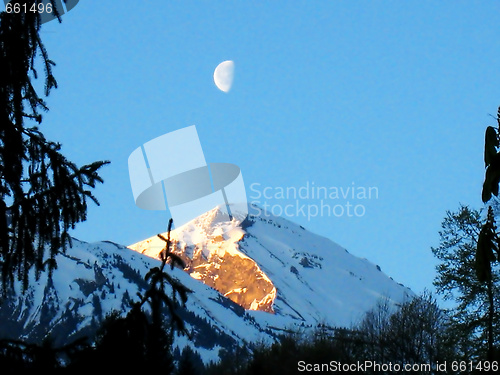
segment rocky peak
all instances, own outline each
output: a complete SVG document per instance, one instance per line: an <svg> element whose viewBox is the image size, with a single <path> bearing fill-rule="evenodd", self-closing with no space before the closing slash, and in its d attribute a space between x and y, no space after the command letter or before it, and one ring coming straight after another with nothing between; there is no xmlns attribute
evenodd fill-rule
<svg viewBox="0 0 500 375"><path fill-rule="evenodd" d="M273 313L273 303L276 296L276 289L270 279L255 261L239 250L239 242L245 237L245 232L238 221L225 219L219 209L215 208L187 224L171 232L173 247L172 251L182 258L186 265L184 271L194 278L215 289L220 293L248 310L259 310ZM145 240L129 246L129 248L157 259L165 243L156 235Z"/></svg>

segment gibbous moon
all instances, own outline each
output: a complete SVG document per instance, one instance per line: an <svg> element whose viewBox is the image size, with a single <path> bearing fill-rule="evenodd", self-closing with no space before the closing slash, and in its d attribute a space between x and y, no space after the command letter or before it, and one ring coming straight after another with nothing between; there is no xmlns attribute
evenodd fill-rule
<svg viewBox="0 0 500 375"><path fill-rule="evenodd" d="M214 82L218 89L226 93L230 91L233 82L234 74L234 61L228 60L219 64L216 68L214 72Z"/></svg>

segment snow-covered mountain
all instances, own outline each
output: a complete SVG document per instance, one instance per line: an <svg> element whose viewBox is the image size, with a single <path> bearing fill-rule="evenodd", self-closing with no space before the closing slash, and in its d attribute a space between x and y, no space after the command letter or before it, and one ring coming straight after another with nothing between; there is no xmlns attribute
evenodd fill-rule
<svg viewBox="0 0 500 375"><path fill-rule="evenodd" d="M18 339L40 343L45 337L50 337L57 348L84 336L93 337L105 317L112 312L118 312L125 316L130 309L131 303L138 300L137 293L144 293L147 287L144 277L150 269L159 265L159 261L137 253L123 246L109 242L89 243L73 240L73 247L64 254L59 254L56 259L58 267L53 274L51 282L45 273L38 280L31 274L29 288L21 294L20 285L16 285L17 295L11 295L0 303L0 338ZM273 337L272 333L256 323L252 317L246 314L244 309L221 295L215 290L192 278L182 270L173 269L172 274L191 290L185 309L180 309L179 314L184 320L192 338L191 342L184 336L178 337L176 344L180 349L189 344L197 350L205 361L217 359L220 347L230 350L240 343Z"/></svg>
<svg viewBox="0 0 500 375"><path fill-rule="evenodd" d="M184 336L177 338L176 345L180 348L189 345L195 347L205 361L216 359L221 348L230 349L239 344L272 339L284 329L315 326L319 323L335 326L348 326L356 322L381 298L386 298L396 305L414 294L384 274L378 266L350 254L344 249L326 238L315 235L285 219L268 215L250 216L242 223L222 220L219 210L215 209L173 231L174 249L186 262L186 269L169 271L191 290L186 307L181 313L192 336L191 342ZM0 338L17 338L39 342L49 334L56 346L68 343L79 337L92 336L105 317L112 311L127 313L138 292L144 292L147 285L143 278L149 270L160 263L155 258L165 243L156 235L129 248L111 242L87 243L76 240L66 254L59 254L56 259L58 266L50 281L44 273L37 281L33 273L28 289L22 294L17 284L17 294L6 298L0 305Z"/></svg>
<svg viewBox="0 0 500 375"><path fill-rule="evenodd" d="M328 239L314 234L283 218L274 216L261 210L251 209L250 212L260 212L260 215L251 215L242 223L224 220L220 211L216 208L172 232L171 237L174 243L173 251L182 257L186 264L185 271L193 277L214 288L234 302L249 310L262 310L269 314L254 314L257 321L265 326L272 321L272 325L279 327L325 323L335 326L348 326L356 322L383 297L394 303L399 303L413 295L409 289L397 283L382 272L380 267L351 254L345 249ZM157 257L165 243L157 235L128 247L150 257Z"/></svg>

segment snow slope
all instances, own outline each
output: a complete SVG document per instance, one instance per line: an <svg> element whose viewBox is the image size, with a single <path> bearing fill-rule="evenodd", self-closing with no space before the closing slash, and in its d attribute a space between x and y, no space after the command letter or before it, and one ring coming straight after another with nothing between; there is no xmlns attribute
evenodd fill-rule
<svg viewBox="0 0 500 375"><path fill-rule="evenodd" d="M73 239L73 247L64 254L59 254L56 259L58 265L51 282L44 273L38 281L32 273L28 289L23 294L20 289L20 285L16 285L17 295L12 295L0 304L0 338L20 339L39 343L47 336L51 337L55 346L62 346L84 336L92 337L104 318L114 310L124 315L130 310L131 302L138 301L137 292L143 293L147 285L144 280L144 276L151 268L159 265L159 261L137 253L120 245L108 242L90 244ZM241 343L272 337L250 317L245 315L245 310L221 295L215 290L192 278L181 270L173 269L172 274L191 290L185 309L179 308L179 313L186 322L186 327L194 340L188 343L199 352L206 361L216 359L220 348L230 349ZM179 337L176 345L181 349L188 344L186 337Z"/></svg>
<svg viewBox="0 0 500 375"><path fill-rule="evenodd" d="M261 212L259 216L251 215L243 222L221 220L220 212L216 208L170 233L175 245L174 251L188 261L186 270L193 277L205 282L233 300L248 309L272 312L275 316L268 314L254 314L261 324L268 326L277 324L282 327L295 324L310 325L322 323L338 326L348 326L360 320L364 313L375 305L378 300L385 298L394 304L400 303L413 295L411 290L397 283L382 272L379 267L364 259L360 259L329 239L314 234L287 220L259 210L249 210L249 212ZM130 246L130 248L156 258L165 243L155 236ZM211 281L220 276L222 267L229 260L233 268L226 270L236 280L235 285L219 284ZM235 257L245 260L251 259L256 265L252 268L246 266L248 273L241 276ZM263 286L258 284L263 279L267 288L257 299L252 299L256 293L252 289ZM204 259L204 264L193 267L189 262L200 258L199 253ZM199 272L200 268L207 269L215 263L220 267L212 267L212 273ZM237 294L251 294L250 298L243 298Z"/></svg>
<svg viewBox="0 0 500 375"><path fill-rule="evenodd" d="M193 347L206 362L217 359L221 349L230 350L244 343L274 340L284 329L314 327L319 323L335 326L348 326L355 322L381 298L388 298L391 303L397 304L414 295L409 289L395 282L369 261L355 257L338 245L284 219L265 215L248 217L243 223L221 220L218 210L214 209L176 230L172 235L175 241L175 251L189 261L185 270L175 269L171 271L176 278L191 290L185 309L179 309L192 338L191 342L186 336L177 337L175 345L181 349L186 345ZM137 292L143 293L147 285L143 278L151 268L160 265L155 258L165 243L155 236L133 246L136 251L111 242L87 243L76 240L66 254L59 254L56 259L58 265L51 280L43 272L38 280L31 274L29 288L23 293L16 283L17 293L9 295L0 305L0 337L40 342L47 336L51 337L55 346L61 346L83 336L92 337L106 316L115 310L125 315L129 310L132 302L137 301Z"/></svg>

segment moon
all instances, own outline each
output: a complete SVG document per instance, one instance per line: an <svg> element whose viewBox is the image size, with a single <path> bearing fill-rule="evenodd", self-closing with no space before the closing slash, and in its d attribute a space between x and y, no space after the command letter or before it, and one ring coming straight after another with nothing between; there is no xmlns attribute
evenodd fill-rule
<svg viewBox="0 0 500 375"><path fill-rule="evenodd" d="M231 59L220 63L216 68L214 72L214 82L218 89L226 93L230 91L233 81L234 75L234 63Z"/></svg>

